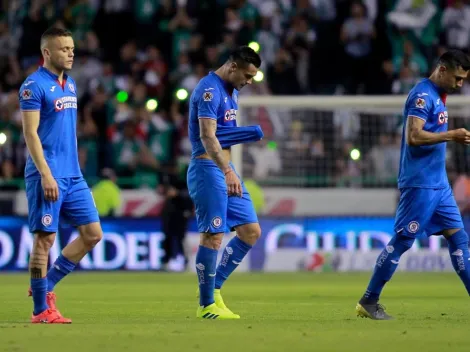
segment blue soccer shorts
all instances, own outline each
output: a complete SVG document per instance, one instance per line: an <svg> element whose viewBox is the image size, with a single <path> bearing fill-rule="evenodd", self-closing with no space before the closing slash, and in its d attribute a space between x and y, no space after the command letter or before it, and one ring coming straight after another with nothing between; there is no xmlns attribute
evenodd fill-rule
<svg viewBox="0 0 470 352"><path fill-rule="evenodd" d="M250 196L242 181L243 196L228 196L227 191L224 174L212 160L204 159L192 159L189 166L187 176L187 183L190 196L195 206L198 231L202 233L227 233L234 230L234 228L240 225L259 222ZM234 164L229 164L235 172Z"/></svg>
<svg viewBox="0 0 470 352"><path fill-rule="evenodd" d="M437 234L447 229L455 229L464 228L462 218L450 185L442 189L410 188L404 188L400 190L401 194L396 214L394 229L396 233L411 237L416 237L422 234L429 236Z"/></svg>
<svg viewBox="0 0 470 352"><path fill-rule="evenodd" d="M59 196L58 200L54 202L45 200L44 193L40 179L26 180L26 193L28 204L29 229L32 234L38 231L51 232L57 232L59 225L59 219L61 215L74 226L84 225L95 222L99 222L99 217L91 191L83 177L56 179L59 191Z"/></svg>

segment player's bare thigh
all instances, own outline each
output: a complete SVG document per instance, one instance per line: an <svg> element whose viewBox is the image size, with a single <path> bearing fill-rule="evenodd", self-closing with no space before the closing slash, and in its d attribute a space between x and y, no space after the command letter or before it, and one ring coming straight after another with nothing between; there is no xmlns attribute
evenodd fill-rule
<svg viewBox="0 0 470 352"><path fill-rule="evenodd" d="M235 228L237 235L242 241L252 246L257 242L261 235L261 229L259 223L250 223L246 224L240 225Z"/></svg>

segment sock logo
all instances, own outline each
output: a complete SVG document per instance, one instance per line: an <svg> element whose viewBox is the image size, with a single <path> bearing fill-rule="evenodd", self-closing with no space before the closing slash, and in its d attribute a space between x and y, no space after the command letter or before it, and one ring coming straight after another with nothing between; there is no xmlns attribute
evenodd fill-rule
<svg viewBox="0 0 470 352"><path fill-rule="evenodd" d="M226 247L226 252L230 255L234 254L233 253L233 249L230 247Z"/></svg>
<svg viewBox="0 0 470 352"><path fill-rule="evenodd" d="M233 253L233 249L230 247L226 247L219 265L225 267L227 264L229 260L230 255L234 254Z"/></svg>
<svg viewBox="0 0 470 352"><path fill-rule="evenodd" d="M52 216L49 214L45 214L42 218L41 223L42 221L42 224L46 227L50 226L52 222Z"/></svg>
<svg viewBox="0 0 470 352"><path fill-rule="evenodd" d="M457 268L457 274L461 273L459 272L465 271L465 264L463 255L463 251L460 249L458 249L452 253L452 256L456 256Z"/></svg>
<svg viewBox="0 0 470 352"><path fill-rule="evenodd" d="M199 285L204 285L205 283L204 273L205 267L202 263L197 263L199 264L196 264L197 273L199 282Z"/></svg>
<svg viewBox="0 0 470 352"><path fill-rule="evenodd" d="M416 221L411 221L408 225L408 231L411 233L416 233L419 229L419 223Z"/></svg>
<svg viewBox="0 0 470 352"><path fill-rule="evenodd" d="M387 245L385 249L387 253L393 253L394 251L394 247L390 245Z"/></svg>

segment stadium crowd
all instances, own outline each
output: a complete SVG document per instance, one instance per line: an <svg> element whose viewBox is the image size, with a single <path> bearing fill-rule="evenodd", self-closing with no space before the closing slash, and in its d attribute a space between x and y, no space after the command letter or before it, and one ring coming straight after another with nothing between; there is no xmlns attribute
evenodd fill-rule
<svg viewBox="0 0 470 352"><path fill-rule="evenodd" d="M1 2L0 40L0 173L3 187L20 187L27 152L21 132L21 119L18 103L18 89L25 77L41 64L39 44L41 34L51 25L65 27L72 31L76 45L74 66L70 74L77 82L79 98L79 147L80 163L85 176L92 185L104 168L114 170L121 188L157 187L161 171L183 169L191 152L186 130L188 97L201 77L224 62L232 46L258 43L263 61L264 80L242 91L241 95L266 94L278 95L405 94L416 81L428 75L433 65L433 59L447 48L470 48L470 1L406 0L158 0L12 0ZM400 110L392 116L356 113L347 110L321 111L292 109L283 112L281 121L287 127L280 131L272 126L273 112L261 107L247 111L244 123L262 124L266 137L262 143L244 149L243 174L265 184L308 186L394 186L397 173L401 132ZM468 157L463 149L453 149L450 165L462 174ZM353 160L350 153L356 147L361 153L361 158ZM450 119L450 123L464 123L463 119ZM463 94L470 93L470 86L464 86Z"/></svg>

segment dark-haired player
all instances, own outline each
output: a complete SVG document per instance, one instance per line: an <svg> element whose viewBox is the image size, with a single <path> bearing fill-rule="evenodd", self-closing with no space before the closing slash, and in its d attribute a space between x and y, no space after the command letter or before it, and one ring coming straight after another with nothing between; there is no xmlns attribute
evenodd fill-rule
<svg viewBox="0 0 470 352"><path fill-rule="evenodd" d="M233 313L225 305L220 292L221 287L230 274L234 271L260 236L261 230L250 196L231 163L230 147L222 148L222 145L229 145L229 139L238 140L231 145L252 141L248 135L244 138L244 127L237 127L236 119L238 107L238 91L246 85L251 83L261 64L259 55L248 47L241 47L234 50L225 64L215 71L210 73L200 81L191 96L190 103L189 134L192 145L192 157L188 171L188 189L195 206L198 229L201 234L200 244L196 258L196 269L199 282L199 306L197 312L197 318L214 319L238 319L239 315ZM236 230L236 236L227 244L218 267L216 265L217 257L224 233ZM225 133L219 136L222 129Z"/></svg>
<svg viewBox="0 0 470 352"><path fill-rule="evenodd" d="M63 72L72 68L74 53L74 42L69 31L51 27L42 36L40 45L45 64L26 79L20 88L19 95L24 135L29 153L25 169L25 177L29 216L29 231L34 234L34 242L29 264L31 279L31 293L34 304L34 311L31 319L32 323L58 324L71 323L70 319L64 318L56 308L56 297L53 291L55 285L64 277L72 271L79 262L102 238L102 232L97 211L89 188L81 173L78 160L76 128L77 116L77 96L75 81ZM47 272L49 251L54 242L59 222L59 214L67 218L74 225L78 227L79 236L65 247L60 255Z"/></svg>
<svg viewBox="0 0 470 352"><path fill-rule="evenodd" d="M368 288L356 307L356 312L360 316L378 320L387 320L392 318L384 310L383 306L378 303L381 292L384 286L391 278L399 263L401 255L413 246L416 235L442 235L447 239L449 252L453 266L470 294L470 275L469 238L464 229L460 212L453 195L446 173L446 143L452 141L466 145L470 144L470 132L463 128L448 131L448 114L446 106L446 95L461 88L470 68L470 61L466 54L457 50L451 50L441 56L434 71L430 77L421 81L409 93L404 110L405 121L401 149L401 156L398 185L401 194L397 210L394 229L395 235L379 256Z"/></svg>

